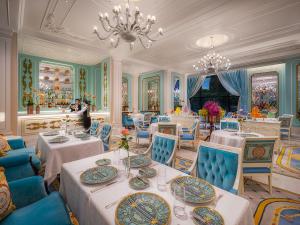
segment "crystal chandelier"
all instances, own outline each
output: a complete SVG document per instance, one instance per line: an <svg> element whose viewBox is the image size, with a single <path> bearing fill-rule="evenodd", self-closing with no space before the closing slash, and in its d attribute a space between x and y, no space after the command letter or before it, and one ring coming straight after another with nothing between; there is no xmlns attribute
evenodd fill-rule
<svg viewBox="0 0 300 225"><path fill-rule="evenodd" d="M193 65L194 70L195 70L198 72L203 71L206 73L215 73L219 71L227 70L229 69L231 65L230 60L225 57L218 54L214 51L214 46L213 37L209 37L211 38L211 45L210 50L207 55L206 55L200 59L197 63L197 65Z"/></svg>
<svg viewBox="0 0 300 225"><path fill-rule="evenodd" d="M96 26L94 28L94 32L100 40L105 40L110 39L111 46L115 48L119 45L120 39L122 39L128 43L129 43L131 50L134 46L134 44L137 38L144 48L149 48L152 46L152 42L158 40L149 36L152 30L152 26L155 24L156 20L155 16L148 15L145 19L137 6L134 12L131 12L129 5L129 0L125 7L125 12L123 16L121 10L121 5L114 6L113 11L112 22L109 18L108 13L99 13L99 20L102 26L103 30L107 33L105 37L100 35ZM163 35L163 29L159 27L157 36Z"/></svg>

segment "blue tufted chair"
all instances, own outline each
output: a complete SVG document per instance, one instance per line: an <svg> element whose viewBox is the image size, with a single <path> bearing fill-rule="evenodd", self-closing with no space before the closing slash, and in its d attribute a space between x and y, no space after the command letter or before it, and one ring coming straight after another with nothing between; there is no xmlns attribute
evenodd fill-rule
<svg viewBox="0 0 300 225"><path fill-rule="evenodd" d="M110 124L105 124L102 128L102 130L100 132L100 139L102 140L104 148L104 151L108 151L110 147L110 138L112 130L112 128Z"/></svg>
<svg viewBox="0 0 300 225"><path fill-rule="evenodd" d="M158 117L156 116L152 116L150 120L150 124L154 123L158 123Z"/></svg>
<svg viewBox="0 0 300 225"><path fill-rule="evenodd" d="M264 138L246 138L244 150L243 163L243 179L247 176L261 176L268 177L269 189L269 193L272 194L272 177L273 157L273 153L277 137L266 137ZM242 194L244 190L244 185L242 185ZM244 184L244 182L241 183Z"/></svg>
<svg viewBox="0 0 300 225"><path fill-rule="evenodd" d="M184 142L192 143L192 147L195 148L195 142L197 138L199 130L199 125L200 123L198 119L194 121L195 125L193 129L189 130L183 130L179 132L179 141L178 146L180 151L181 145Z"/></svg>
<svg viewBox="0 0 300 225"><path fill-rule="evenodd" d="M209 142L200 142L196 159L194 161L188 172L193 174L202 179L206 180L213 185L230 192L236 194L238 194L241 175L242 153L242 149L236 148L231 147Z"/></svg>
<svg viewBox="0 0 300 225"><path fill-rule="evenodd" d="M240 131L240 125L238 121L233 121L221 120L220 123L220 130L224 130L228 129L233 130Z"/></svg>
<svg viewBox="0 0 300 225"><path fill-rule="evenodd" d="M72 225L69 214L63 201L58 192L52 192L49 196L45 190L43 178L38 176L34 176L9 182L8 183L11 193L13 203L15 204L16 208L13 212L0 222L0 225L23 225L27 224L34 225L55 225L53 224L62 225Z"/></svg>
<svg viewBox="0 0 300 225"><path fill-rule="evenodd" d="M142 121L135 121L136 138L136 141L139 145L139 140L142 139L146 139L150 140L150 135L149 128L144 127L143 125L144 124L140 122Z"/></svg>
<svg viewBox="0 0 300 225"><path fill-rule="evenodd" d="M91 125L89 129L88 128L88 132L89 132L91 136L95 136L97 137L99 135L100 131L99 132L100 128L100 122L97 120L93 120L91 123Z"/></svg>
<svg viewBox="0 0 300 225"><path fill-rule="evenodd" d="M134 127L134 123L132 118L127 114L123 113L122 116L122 126L126 128L133 127Z"/></svg>
<svg viewBox="0 0 300 225"><path fill-rule="evenodd" d="M171 118L169 116L161 115L159 116L158 117L158 122L170 122L171 120Z"/></svg>
<svg viewBox="0 0 300 225"><path fill-rule="evenodd" d="M31 161L34 169L37 173L41 168L41 162L37 155L34 147L26 147L23 137L17 136L8 136L7 139L9 146L10 144L11 150L9 151L8 152L6 157L14 157L21 154L21 155L26 154L30 156L31 157Z"/></svg>
<svg viewBox="0 0 300 225"><path fill-rule="evenodd" d="M173 166L173 160L175 157L175 152L177 144L177 137L173 135L163 134L158 132L154 134L151 145L148 149L145 154L151 154L151 156L152 160L153 160L166 165Z"/></svg>
<svg viewBox="0 0 300 225"><path fill-rule="evenodd" d="M8 155L1 157L0 158L0 167L4 167L5 169L5 174L7 181L11 181L20 179L33 176L37 174L37 171L35 170L33 165L31 156L29 156L29 154L24 153L11 156L13 155Z"/></svg>

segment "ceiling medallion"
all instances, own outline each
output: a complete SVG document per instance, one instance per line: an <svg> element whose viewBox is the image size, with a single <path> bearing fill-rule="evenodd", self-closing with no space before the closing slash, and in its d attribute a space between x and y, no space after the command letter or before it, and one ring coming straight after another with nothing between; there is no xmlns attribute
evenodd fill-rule
<svg viewBox="0 0 300 225"><path fill-rule="evenodd" d="M219 54L214 51L214 37L212 36L210 37L211 41L210 49L208 53L198 61L196 65L193 65L194 70L198 72L200 72L202 71L209 74L218 72L219 71L227 70L230 68L231 64L230 60L223 56Z"/></svg>
<svg viewBox="0 0 300 225"><path fill-rule="evenodd" d="M151 47L153 42L157 40L149 36L152 30L152 26L155 24L156 20L155 16L148 15L145 19L137 6L134 12L131 12L129 5L129 0L125 7L124 15L122 15L121 9L120 5L114 7L112 11L113 12L112 21L109 18L108 13L99 13L99 20L102 26L103 30L107 33L105 37L100 35L96 26L94 28L94 32L100 40L106 40L110 38L110 43L114 48L118 47L120 40L121 39L130 44L130 49L133 49L135 41L139 40L143 47L147 49ZM157 36L163 35L163 29L159 27Z"/></svg>

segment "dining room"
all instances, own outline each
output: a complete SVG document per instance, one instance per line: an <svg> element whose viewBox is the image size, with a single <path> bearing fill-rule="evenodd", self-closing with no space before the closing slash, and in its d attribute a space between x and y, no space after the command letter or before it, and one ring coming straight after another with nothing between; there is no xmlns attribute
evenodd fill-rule
<svg viewBox="0 0 300 225"><path fill-rule="evenodd" d="M254 0L250 1L236 0L42 0L0 0L0 225L230 225L291 225L300 224L300 17L300 2L296 0Z"/></svg>

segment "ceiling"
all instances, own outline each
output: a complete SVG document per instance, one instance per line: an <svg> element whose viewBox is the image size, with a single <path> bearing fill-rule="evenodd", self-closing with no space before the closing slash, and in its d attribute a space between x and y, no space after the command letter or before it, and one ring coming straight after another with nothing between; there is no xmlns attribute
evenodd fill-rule
<svg viewBox="0 0 300 225"><path fill-rule="evenodd" d="M124 42L116 49L111 48L108 41L99 41L93 33L93 26L98 25L100 31L100 25L97 21L98 12L108 12L111 16L111 9L116 4L124 4L126 0L20 0L21 6L19 28L19 51L25 53L83 64L95 64L104 58L111 56L124 60L126 65L133 64L147 65L145 68L157 68L175 70L186 73L192 72L192 65L207 52L206 48L199 47L195 42L202 37L214 34L226 34L229 38L228 42L216 48L218 52L231 59L233 66L242 66L279 60L300 55L300 0L175 0L150 0L130 1L131 5L138 6L145 15L149 14L157 16L157 23L154 28L163 27L165 34L159 41L155 42L152 48L146 50L137 44L132 52Z"/></svg>

